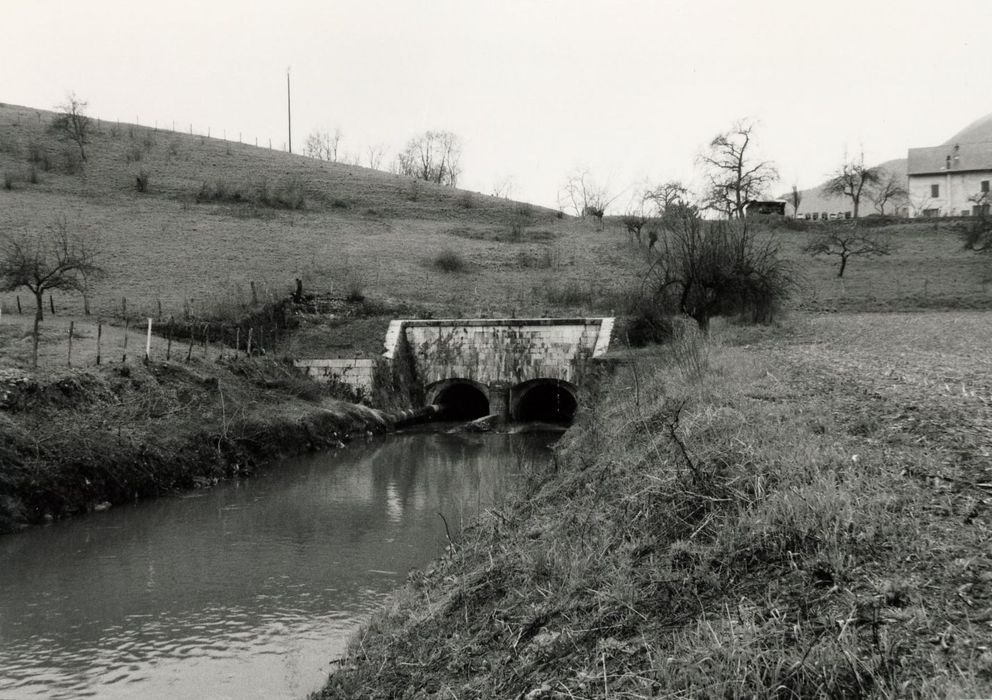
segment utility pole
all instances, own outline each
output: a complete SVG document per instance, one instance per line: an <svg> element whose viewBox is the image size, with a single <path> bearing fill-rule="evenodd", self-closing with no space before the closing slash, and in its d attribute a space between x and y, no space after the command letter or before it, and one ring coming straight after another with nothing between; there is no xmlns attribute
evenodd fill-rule
<svg viewBox="0 0 992 700"><path fill-rule="evenodd" d="M291 115L291 103L290 80L290 69L287 67L287 109L288 131L288 152L292 154L292 138Z"/></svg>

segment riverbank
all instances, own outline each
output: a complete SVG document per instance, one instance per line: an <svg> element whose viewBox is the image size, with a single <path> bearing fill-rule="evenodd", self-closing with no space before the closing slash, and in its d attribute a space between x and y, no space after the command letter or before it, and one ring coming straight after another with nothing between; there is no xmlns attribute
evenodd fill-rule
<svg viewBox="0 0 992 700"><path fill-rule="evenodd" d="M324 388L299 376L292 368L280 361L242 358L219 361L194 358L189 361L117 364L74 370L45 370L33 373L15 369L0 370L0 532L10 532L28 525L167 493L212 485L221 479L250 474L275 457L342 445L356 434L385 431L387 424L379 411L332 399Z"/></svg>
<svg viewBox="0 0 992 700"><path fill-rule="evenodd" d="M987 547L992 518L992 394L991 317L985 312L802 317L776 332L726 330L707 345L685 344L637 357L616 373L566 436L554 460L532 475L505 507L492 510L461 537L450 556L408 579L408 584L362 631L319 697L818 697L988 697L992 692L992 561Z"/></svg>

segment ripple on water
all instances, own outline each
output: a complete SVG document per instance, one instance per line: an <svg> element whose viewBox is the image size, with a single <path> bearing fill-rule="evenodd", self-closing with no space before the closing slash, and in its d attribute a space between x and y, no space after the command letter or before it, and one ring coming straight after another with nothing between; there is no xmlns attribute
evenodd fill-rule
<svg viewBox="0 0 992 700"><path fill-rule="evenodd" d="M494 436L468 440L424 435L400 437L358 449L298 460L261 479L193 494L192 498L163 499L22 533L0 543L0 699L68 698L302 697L325 679L329 660L344 654L347 639L409 571L443 552L446 540L437 512L449 512L454 523L469 509L487 506L512 468L528 468ZM501 450L508 463L494 467L493 456Z"/></svg>

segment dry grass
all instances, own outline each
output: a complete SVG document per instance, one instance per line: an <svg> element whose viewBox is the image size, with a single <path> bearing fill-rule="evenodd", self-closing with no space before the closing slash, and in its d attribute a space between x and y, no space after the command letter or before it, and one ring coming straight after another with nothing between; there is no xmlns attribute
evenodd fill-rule
<svg viewBox="0 0 992 700"><path fill-rule="evenodd" d="M573 220L557 220L552 211L474 193L467 208L463 192L419 182L415 201L410 199L410 179L364 168L328 163L236 143L124 125L102 124L89 149L85 177L65 174L57 165L61 147L44 130L51 113L8 106L0 107L0 130L8 146L0 151L0 172L28 167L29 143L39 160L47 157L55 164L38 185L16 183L12 191L1 190L0 230L40 232L61 214L106 251L105 263L110 273L94 290L94 312L108 314L119 308L122 295L136 313L149 313L161 299L166 314L179 314L188 299L197 312L230 286L255 282L273 296L286 296L299 276L310 290L346 295L342 266L346 260L348 275L362 278L365 296L429 305L441 312L474 315L483 309L540 310L529 298L534 275L517 263L521 252L539 260L553 244L577 261L575 265L612 279L625 276L630 261L609 237ZM256 205L260 200L274 201L286 183L300 183L304 204L301 210ZM445 274L432 268L432 261L445 249L462 258L473 271L471 276ZM149 175L148 193L136 192L135 181L142 171ZM9 314L15 298L5 293L0 299ZM197 204L196 197L206 182L210 195ZM56 304L78 305L76 298L56 298ZM225 196L213 197L221 182Z"/></svg>
<svg viewBox="0 0 992 700"><path fill-rule="evenodd" d="M963 250L957 223L951 222L903 223L871 230L890 238L896 249L891 255L873 258L852 258L843 278L837 278L837 261L811 257L803 253L802 248L816 236L816 226L810 232L778 231L783 254L794 262L805 278L804 288L798 300L799 306L813 310L889 311L894 310L973 308L980 309L992 308L992 288L989 283L992 261L987 257ZM839 222L828 226L846 226L851 224Z"/></svg>
<svg viewBox="0 0 992 700"><path fill-rule="evenodd" d="M647 263L646 251L631 244L618 222L607 220L603 230L572 218L558 219L553 211L477 194L467 200L464 192L418 182L413 198L410 179L363 168L321 162L252 146L128 125L99 123L84 174L66 175L61 148L45 129L51 113L4 105L0 110L0 171L16 175L13 190L0 190L0 231L41 231L60 215L103 248L108 275L94 289L94 312L107 315L119 312L123 296L134 313L155 315L160 301L165 315L205 314L232 290L256 282L262 302L289 294L298 276L309 291L407 302L429 313L466 316L620 311L617 296L637 282ZM804 309L989 308L988 260L961 249L956 233L944 225L898 225L885 229L899 247L894 255L869 261L853 260L843 282L836 280L834 266L801 253L812 232L777 230L785 254L805 276L806 284L792 304ZM443 251L462 260L472 274L452 275L436 269L433 263ZM79 311L80 299L63 295L54 301L70 312ZM206 183L210 194L222 186L225 196L196 199ZM141 174L148 175L148 191L140 194L134 185ZM6 314L14 308L14 294L0 294ZM293 206L302 199L302 209L286 209L279 199L284 190Z"/></svg>
<svg viewBox="0 0 992 700"><path fill-rule="evenodd" d="M452 556L424 574L414 574L406 591L357 638L345 668L333 677L324 697L435 697L989 697L992 688L992 560L987 545L992 516L992 458L988 450L989 405L978 399L988 351L989 314L921 315L817 318L771 340L720 325L703 361L688 339L675 354L635 354L591 410L584 410L555 461L524 485L514 505L486 515ZM931 387L908 378L945 374L955 366L969 393L928 394ZM880 373L879 347L908 352L901 373ZM940 342L950 328L978 330L969 341ZM923 337L939 358L933 367L912 347Z"/></svg>

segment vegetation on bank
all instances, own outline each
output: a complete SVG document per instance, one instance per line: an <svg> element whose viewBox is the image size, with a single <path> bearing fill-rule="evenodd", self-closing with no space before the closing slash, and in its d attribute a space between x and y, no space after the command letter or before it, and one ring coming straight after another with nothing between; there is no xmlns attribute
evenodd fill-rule
<svg viewBox="0 0 992 700"><path fill-rule="evenodd" d="M710 344L690 333L666 348L646 352L608 377L544 470L531 476L506 507L491 510L453 544L450 555L423 572L412 572L404 590L355 638L348 656L318 697L785 697L988 697L992 691L992 560L987 547L992 515L992 474L988 314L953 313L796 319L781 329L715 327Z"/></svg>
<svg viewBox="0 0 992 700"><path fill-rule="evenodd" d="M331 398L326 388L299 376L293 368L274 360L242 358L215 362L204 360L119 364L30 374L16 369L0 369L0 534L30 524L148 497L210 485L223 478L247 475L275 456L338 446L355 434L385 429L381 413Z"/></svg>

